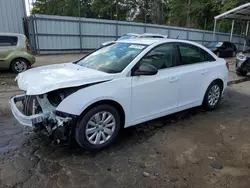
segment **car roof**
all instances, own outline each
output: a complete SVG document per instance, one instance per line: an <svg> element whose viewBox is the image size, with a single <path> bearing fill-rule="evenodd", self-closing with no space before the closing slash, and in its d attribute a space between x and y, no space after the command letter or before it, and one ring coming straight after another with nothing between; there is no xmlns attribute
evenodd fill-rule
<svg viewBox="0 0 250 188"><path fill-rule="evenodd" d="M130 43L139 44L146 45L150 45L154 43L159 41L159 39L149 38L137 38L133 39L129 39L116 41L118 43Z"/></svg>
<svg viewBox="0 0 250 188"><path fill-rule="evenodd" d="M187 43L192 44L197 46L201 46L201 45L195 42L194 42L187 40L176 39L160 38L134 38L136 39L131 39L116 41L118 43L125 43L138 44L147 45L151 45L155 43L159 43L159 44L163 43L178 42Z"/></svg>
<svg viewBox="0 0 250 188"><path fill-rule="evenodd" d="M140 34L132 33L126 33L128 34L124 34L127 35L140 36ZM124 36L124 35L123 34L123 36Z"/></svg>
<svg viewBox="0 0 250 188"><path fill-rule="evenodd" d="M160 34L146 33L142 33L144 34L140 34L140 36L165 36Z"/></svg>
<svg viewBox="0 0 250 188"><path fill-rule="evenodd" d="M25 35L18 33L1 33L0 31L0 36L13 36L20 37L18 36L25 37Z"/></svg>
<svg viewBox="0 0 250 188"><path fill-rule="evenodd" d="M142 36L163 36L163 37L167 35L158 34L157 32L157 34L151 33L144 33L140 34L134 33L128 33L124 35L128 35L139 36L137 37Z"/></svg>

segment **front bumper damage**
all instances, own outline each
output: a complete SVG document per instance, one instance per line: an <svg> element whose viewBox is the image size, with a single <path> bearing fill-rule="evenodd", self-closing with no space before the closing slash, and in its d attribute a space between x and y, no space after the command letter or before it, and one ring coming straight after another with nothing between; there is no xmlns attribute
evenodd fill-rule
<svg viewBox="0 0 250 188"><path fill-rule="evenodd" d="M70 142L71 135L72 125L76 118L72 116L68 118L67 114L63 113L58 113L54 110L55 111L48 111L41 113L28 116L23 113L18 109L17 104L19 102L25 103L25 95L23 94L24 95L19 95L13 96L10 100L10 104L12 113L18 122L23 125L31 128L36 131L38 130L44 133L52 138L54 142L58 144L62 143L64 144ZM60 116L58 115L56 114L60 114Z"/></svg>
<svg viewBox="0 0 250 188"><path fill-rule="evenodd" d="M10 100L10 104L12 113L19 123L25 126L33 127L35 125L39 123L43 122L43 121L49 114L49 112L45 113L37 114L29 116L24 115L17 107L16 104L18 102L23 102L25 99L25 95L23 94L24 95L19 95L13 96Z"/></svg>

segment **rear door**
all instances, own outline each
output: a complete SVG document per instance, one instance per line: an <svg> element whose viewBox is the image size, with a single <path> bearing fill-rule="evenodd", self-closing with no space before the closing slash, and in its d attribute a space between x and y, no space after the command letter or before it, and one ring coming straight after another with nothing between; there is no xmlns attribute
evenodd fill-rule
<svg viewBox="0 0 250 188"><path fill-rule="evenodd" d="M190 44L184 43L177 43L181 59L178 69L179 74L179 88L178 107L183 109L195 106L200 105L203 98L204 92L204 86L207 82L209 73L210 72L211 62L215 60L214 58L202 49L196 46ZM208 58L207 54L210 56Z"/></svg>

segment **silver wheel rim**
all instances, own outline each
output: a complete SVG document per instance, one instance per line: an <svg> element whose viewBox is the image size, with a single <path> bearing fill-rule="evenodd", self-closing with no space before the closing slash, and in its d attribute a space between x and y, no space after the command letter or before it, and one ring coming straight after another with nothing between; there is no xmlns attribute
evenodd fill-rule
<svg viewBox="0 0 250 188"><path fill-rule="evenodd" d="M26 70L27 70L27 66L26 62L22 61L17 61L14 63L14 67L17 72L22 72Z"/></svg>
<svg viewBox="0 0 250 188"><path fill-rule="evenodd" d="M102 144L106 142L111 138L114 133L116 125L115 117L109 112L105 111L103 111L97 113L91 117L87 124L85 132L87 140L92 144L97 145Z"/></svg>
<svg viewBox="0 0 250 188"><path fill-rule="evenodd" d="M212 86L208 94L208 102L210 106L215 106L218 102L220 95L220 87L217 85L213 85L215 86Z"/></svg>

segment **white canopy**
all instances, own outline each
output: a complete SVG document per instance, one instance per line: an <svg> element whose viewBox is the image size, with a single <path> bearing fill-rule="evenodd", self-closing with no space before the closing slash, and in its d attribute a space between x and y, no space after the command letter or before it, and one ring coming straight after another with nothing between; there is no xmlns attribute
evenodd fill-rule
<svg viewBox="0 0 250 188"><path fill-rule="evenodd" d="M232 21L232 25L230 39L230 43L232 40L232 38L234 26L234 21L237 20L242 21L246 21L247 23L247 25L245 34L247 37L248 32L250 17L250 3L245 3L247 4L244 4L228 11L214 17L215 21L214 22L214 27L213 40L215 39L215 35L217 20L224 19L231 19ZM244 45L243 50L245 50L246 42L247 41L244 41Z"/></svg>
<svg viewBox="0 0 250 188"><path fill-rule="evenodd" d="M224 19L240 20L245 21L250 21L250 3L246 3L246 4L240 6L223 13L219 15L214 17L215 20Z"/></svg>

